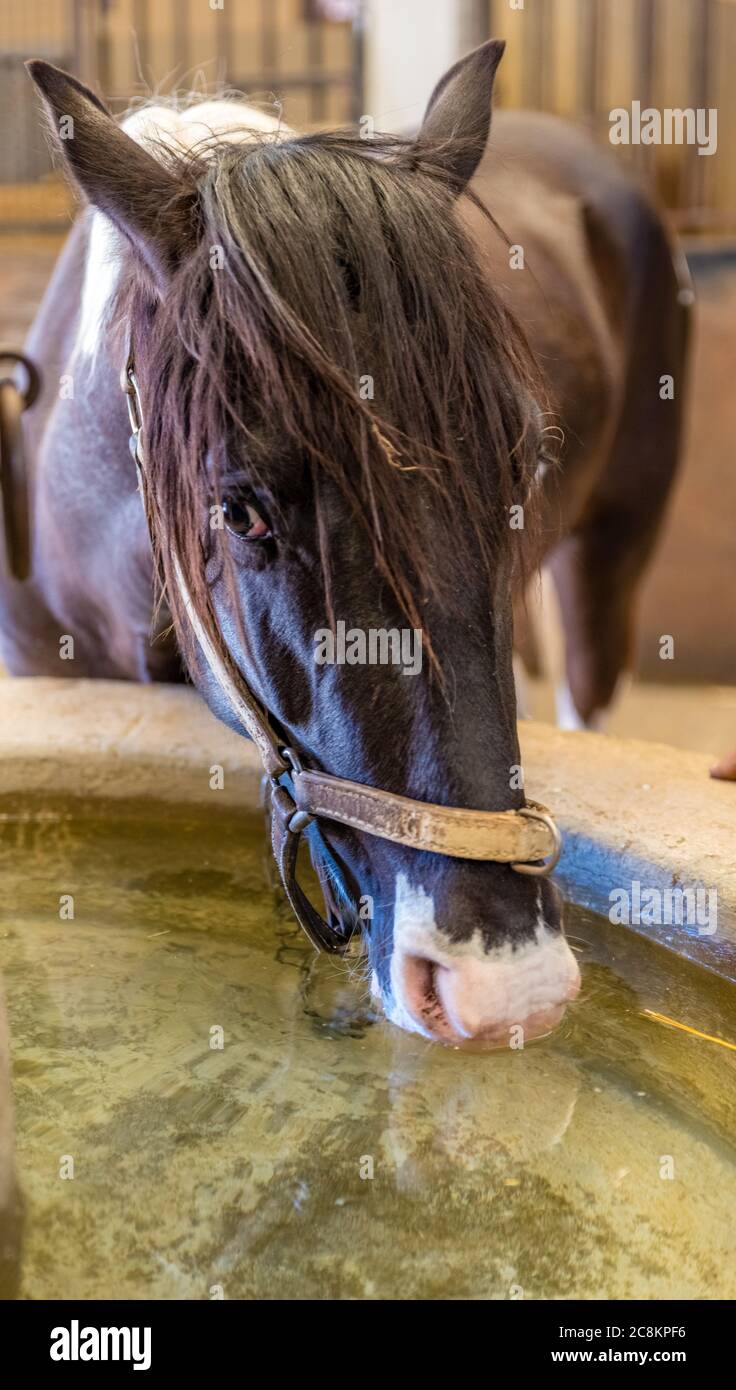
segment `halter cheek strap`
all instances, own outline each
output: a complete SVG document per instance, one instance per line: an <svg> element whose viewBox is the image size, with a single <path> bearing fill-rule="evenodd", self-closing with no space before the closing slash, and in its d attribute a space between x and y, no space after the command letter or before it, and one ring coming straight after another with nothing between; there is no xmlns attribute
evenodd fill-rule
<svg viewBox="0 0 736 1390"><path fill-rule="evenodd" d="M263 761L272 847L283 888L297 920L317 949L340 953L346 949L355 924L346 925L331 912L329 923L316 911L296 879L297 854L301 835L313 821L327 820L407 847L457 858L506 863L518 873L539 876L549 875L561 854L561 836L548 810L533 802L517 810L490 812L425 803L316 770L303 768L296 754L279 740L261 703L256 699L226 650L216 647L197 612L177 555L173 555L174 579L191 627L212 675L243 730L254 740ZM135 459L144 507L150 525L141 401L133 360L129 355L120 380L128 400L132 452Z"/></svg>

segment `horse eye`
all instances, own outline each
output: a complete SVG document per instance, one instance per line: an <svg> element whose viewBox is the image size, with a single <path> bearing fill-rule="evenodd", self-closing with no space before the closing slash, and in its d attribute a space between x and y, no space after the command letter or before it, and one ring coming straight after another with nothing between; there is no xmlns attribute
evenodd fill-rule
<svg viewBox="0 0 736 1390"><path fill-rule="evenodd" d="M233 534L249 541L261 541L272 538L272 532L268 524L251 503L234 497L225 497L222 502L223 515L227 529Z"/></svg>

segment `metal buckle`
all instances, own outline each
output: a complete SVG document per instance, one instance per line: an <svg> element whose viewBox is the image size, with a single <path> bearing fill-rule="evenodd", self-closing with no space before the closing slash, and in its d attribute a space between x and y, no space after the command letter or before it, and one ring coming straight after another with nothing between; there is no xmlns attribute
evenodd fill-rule
<svg viewBox="0 0 736 1390"><path fill-rule="evenodd" d="M7 382L13 385L21 398L23 412L31 407L37 398L40 388L40 373L32 360L24 354L11 350L0 348L0 363L10 362L22 368L26 379L23 387L19 387L12 377L7 377L0 374L0 384Z"/></svg>
<svg viewBox="0 0 736 1390"><path fill-rule="evenodd" d="M21 417L37 398L40 387L40 375L33 362L23 354L7 349L0 348L0 487L2 519L8 571L15 580L22 582L30 576L32 543L29 506L29 478L24 449L24 439ZM20 386L13 374L6 374L4 367L5 362L21 368L25 379Z"/></svg>
<svg viewBox="0 0 736 1390"><path fill-rule="evenodd" d="M120 384L126 398L130 430L130 451L136 465L139 491L143 497L144 487L143 471L144 467L144 455L143 440L144 434L143 417L139 386L135 372L132 354L129 355L121 372Z"/></svg>
<svg viewBox="0 0 736 1390"><path fill-rule="evenodd" d="M288 828L291 833L299 834L313 822L314 818L310 812L297 807L288 824ZM303 770L300 760L292 748L286 747L279 750L292 772L298 773Z"/></svg>
<svg viewBox="0 0 736 1390"><path fill-rule="evenodd" d="M539 863L526 863L514 862L509 866L516 872L530 876L545 877L551 874L559 861L562 851L562 838L559 830L550 814L545 809L528 805L519 809L518 814L540 821L545 824L552 834L554 847L551 856L546 860Z"/></svg>

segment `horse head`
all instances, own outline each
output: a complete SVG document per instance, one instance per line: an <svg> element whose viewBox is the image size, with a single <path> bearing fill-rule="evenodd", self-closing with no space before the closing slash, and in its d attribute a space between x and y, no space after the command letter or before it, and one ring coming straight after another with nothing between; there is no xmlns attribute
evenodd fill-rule
<svg viewBox="0 0 736 1390"><path fill-rule="evenodd" d="M234 718L194 638L172 566L175 558L200 625L245 681L283 740L310 767L421 801L486 811L511 811L524 806L512 664L512 591L533 520L534 479L542 450L540 382L521 332L486 278L458 210L489 140L492 83L503 46L492 41L453 67L437 85L416 138L402 139L344 133L216 134L194 149L134 140L77 81L40 62L30 65L54 121L71 116L73 135L59 144L81 190L119 233L121 266L116 312L132 342L145 420L149 499L157 560L191 674L211 708L228 723ZM514 1026L533 1038L555 1026L578 987L578 968L562 933L560 895L548 879L516 873L509 864L453 858L373 836L349 824L322 823L310 841L313 857L336 912L357 913L364 930L373 988L393 1022L433 1038L506 1042Z"/></svg>

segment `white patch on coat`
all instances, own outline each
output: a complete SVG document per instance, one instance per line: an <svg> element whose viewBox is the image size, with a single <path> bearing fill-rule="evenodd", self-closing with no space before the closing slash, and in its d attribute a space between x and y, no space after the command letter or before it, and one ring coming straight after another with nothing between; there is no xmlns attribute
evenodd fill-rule
<svg viewBox="0 0 736 1390"><path fill-rule="evenodd" d="M561 682L556 689L556 709L558 726L562 729L605 732L608 726L610 717L614 710L631 689L633 678L630 671L624 671L618 678L615 688L608 705L604 708L594 711L588 722L583 722L576 708L570 691L566 682Z"/></svg>
<svg viewBox="0 0 736 1390"><path fill-rule="evenodd" d="M529 697L529 689L526 675L521 658L515 653L513 657L513 672L515 687L517 711L517 718L522 719L531 718L531 709Z"/></svg>
<svg viewBox="0 0 736 1390"><path fill-rule="evenodd" d="M141 107L123 120L122 129L139 144L145 145L152 141L168 143L174 148L189 149L215 135L224 133L245 141L254 133L278 135L281 139L291 134L289 128L281 125L277 118L235 100L198 102L183 111L161 106ZM89 238L75 351L82 358L95 358L104 334L123 263L124 242L107 215L90 208Z"/></svg>
<svg viewBox="0 0 736 1390"><path fill-rule="evenodd" d="M403 872L396 877L394 920L394 937L391 967L391 999L385 1008L390 1021L403 1028L432 1036L408 1010L402 995L402 964L409 955L453 971L453 1001L464 1022L463 1035L471 1036L487 1027L516 1025L567 1000L575 993L579 979L578 965L562 932L552 932L544 921L540 887L537 891L537 919L533 938L515 946L510 940L491 950L486 950L480 928L468 939L454 943L436 925L434 901L421 885L413 886Z"/></svg>
<svg viewBox="0 0 736 1390"><path fill-rule="evenodd" d="M74 354L82 358L94 359L98 351L106 326L110 306L117 287L122 259L122 247L120 235L107 217L97 210L90 209L87 256L81 298L80 315Z"/></svg>
<svg viewBox="0 0 736 1390"><path fill-rule="evenodd" d="M576 707L569 687L566 681L562 681L556 686L555 695L556 719L558 727L564 731L579 731L598 727L595 716L587 725L580 715Z"/></svg>

